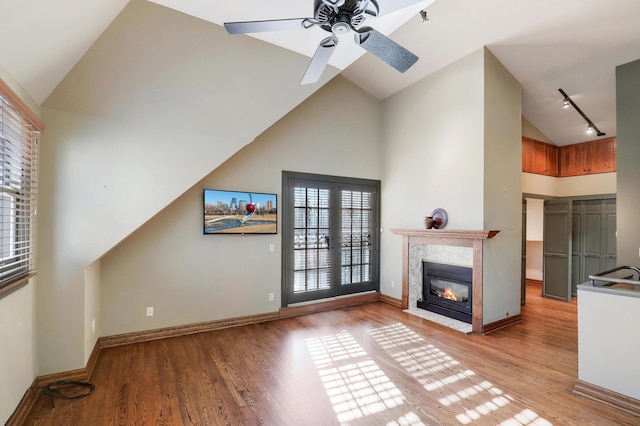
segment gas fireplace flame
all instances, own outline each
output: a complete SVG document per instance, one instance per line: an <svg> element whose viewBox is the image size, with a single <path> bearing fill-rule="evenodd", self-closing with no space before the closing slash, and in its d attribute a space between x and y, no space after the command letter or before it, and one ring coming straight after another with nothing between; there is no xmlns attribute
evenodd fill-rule
<svg viewBox="0 0 640 426"><path fill-rule="evenodd" d="M455 293L451 288L447 287L444 291L441 297L445 298L446 299L454 301L458 301L458 299L455 294Z"/></svg>

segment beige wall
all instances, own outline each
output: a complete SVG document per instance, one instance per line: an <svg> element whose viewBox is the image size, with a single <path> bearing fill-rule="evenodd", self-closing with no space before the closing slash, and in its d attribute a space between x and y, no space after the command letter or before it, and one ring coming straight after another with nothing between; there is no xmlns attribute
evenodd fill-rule
<svg viewBox="0 0 640 426"><path fill-rule="evenodd" d="M39 118L41 113L40 105L36 103L26 91L21 87L10 73L0 64L0 79L11 88L11 90L34 112Z"/></svg>
<svg viewBox="0 0 640 426"><path fill-rule="evenodd" d="M391 229L422 229L425 225L424 219L436 208L443 208L449 213L448 229L483 229L483 161L484 155L483 134L484 130L483 113L483 52L479 51L443 69L385 100L383 124L383 168L381 217L383 232L381 236L381 292L396 298L401 298L402 270L402 238L391 233Z"/></svg>
<svg viewBox="0 0 640 426"><path fill-rule="evenodd" d="M389 233L390 228L422 228L424 217L438 206L449 210L451 228L505 228L506 244L501 250L511 247L517 226L512 222L512 187L485 184L484 168L506 139L486 148L487 125L484 114L486 72L496 77L497 90L510 91L508 80L494 63L490 72L484 52L476 52L380 104L341 78L278 121L337 72L330 68L319 85L300 87L297 83L309 59L247 37L228 38L222 28L144 1L131 2L49 97L42 112L47 129L41 144L41 181L38 288L34 281L0 300L0 341L9 343L0 370L0 423L9 416L36 375L83 367L99 335L277 310L278 304L267 300L268 292L280 293L280 235L244 238L201 235L200 213L202 188L210 187L280 192L281 169L383 179L382 292L400 298L400 238ZM522 192L556 196L616 192L616 183L624 192L619 199L619 229L625 230L617 248L622 263L637 264L637 163L637 88L638 62L618 69L619 167L622 173L562 179L522 174ZM491 188L508 191L492 195L509 206L506 223L495 223L485 208ZM254 63L246 51L267 57L260 81L246 79L242 72ZM0 76L39 115L40 108L0 65ZM513 283L504 299L497 300L496 313L511 307ZM144 317L144 307L151 305L157 309L153 319ZM228 158L259 135L255 143ZM96 332L91 333L91 321L96 318ZM243 256L256 267L247 268ZM286 58L288 69L278 65ZM277 251L267 251L272 242Z"/></svg>
<svg viewBox="0 0 640 426"><path fill-rule="evenodd" d="M497 60L486 48L483 63L484 93L484 127L483 229L500 230L498 235L484 243L483 254L483 317L485 325L520 313L521 279L522 198L521 185L521 161L516 161L522 157L521 90L519 83Z"/></svg>
<svg viewBox="0 0 640 426"><path fill-rule="evenodd" d="M0 424L4 424L15 409L27 388L32 384L37 372L35 350L36 331L35 326L36 309L35 305L36 279L32 278L25 286L0 298L0 340L2 347L0 358ZM0 77L32 110L37 116L40 112L40 108L26 93L8 72L0 65Z"/></svg>
<svg viewBox="0 0 640 426"><path fill-rule="evenodd" d="M381 102L339 76L195 185L101 259L101 288L102 332L107 335L203 321L278 311L281 298L281 222L277 235L202 235L202 192L204 188L277 193L281 202L281 175L284 170L373 179L380 179L380 132ZM145 317L146 306L154 306L155 317ZM275 301L269 301L267 295L275 292ZM269 252L269 244L275 245L275 252ZM339 109L326 107L331 104L340 105Z"/></svg>
<svg viewBox="0 0 640 426"><path fill-rule="evenodd" d="M43 110L43 118L47 127L41 146L40 225L38 311L37 317L39 374L82 368L95 336L86 333L93 318L97 318L97 330L101 328L96 298L100 285L90 267L100 257L305 99L322 85L299 86L298 81L308 63L308 58L248 37L230 37L223 28L146 1L134 1L128 5L46 100ZM255 54L263 67L260 79L248 79L245 71L254 66ZM328 69L323 82L335 74L336 70ZM279 63L290 64L284 69Z"/></svg>
<svg viewBox="0 0 640 426"><path fill-rule="evenodd" d="M532 124L526 118L522 117L522 136L528 137L536 140L544 142L554 144L547 137Z"/></svg>
<svg viewBox="0 0 640 426"><path fill-rule="evenodd" d="M101 310L100 295L100 281L101 261L97 260L85 268L84 273L84 331L84 363L86 364L101 333L100 328L101 324L100 317Z"/></svg>
<svg viewBox="0 0 640 426"><path fill-rule="evenodd" d="M27 285L0 299L0 341L2 345L0 368L0 423L4 424L9 417L14 411L25 392L32 383L36 376L35 339L35 295L36 279L32 278Z"/></svg>
<svg viewBox="0 0 640 426"><path fill-rule="evenodd" d="M385 100L382 197L381 292L401 298L402 266L402 238L389 232L395 228L424 228L424 218L436 208L444 208L449 214L449 229L501 229L501 234L486 245L485 280L485 323L503 318L507 312L511 315L519 313L519 254L521 227L521 187L520 180L521 126L519 85L488 52L480 50Z"/></svg>

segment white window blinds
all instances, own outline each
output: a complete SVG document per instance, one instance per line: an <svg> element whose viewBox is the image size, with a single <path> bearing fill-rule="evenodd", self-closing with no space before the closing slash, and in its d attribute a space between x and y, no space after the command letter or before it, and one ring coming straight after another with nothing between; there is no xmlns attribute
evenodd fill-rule
<svg viewBox="0 0 640 426"><path fill-rule="evenodd" d="M35 272L35 224L37 181L37 139L39 134L22 115L19 111L0 95L0 240L0 294L27 279Z"/></svg>

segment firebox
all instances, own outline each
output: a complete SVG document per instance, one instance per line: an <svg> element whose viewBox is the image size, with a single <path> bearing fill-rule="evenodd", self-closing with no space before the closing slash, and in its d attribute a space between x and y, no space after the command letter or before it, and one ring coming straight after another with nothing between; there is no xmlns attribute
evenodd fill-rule
<svg viewBox="0 0 640 426"><path fill-rule="evenodd" d="M423 261L422 263L423 269L422 300L418 300L417 307L424 309L471 324L472 320L472 268L468 267Z"/></svg>

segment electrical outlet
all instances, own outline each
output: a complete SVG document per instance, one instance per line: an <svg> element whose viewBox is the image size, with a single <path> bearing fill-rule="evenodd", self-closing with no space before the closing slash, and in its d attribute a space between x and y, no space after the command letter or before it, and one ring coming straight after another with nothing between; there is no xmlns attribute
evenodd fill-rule
<svg viewBox="0 0 640 426"><path fill-rule="evenodd" d="M274 300L274 293L272 292L270 293L269 294L269 300L272 301Z"/></svg>
<svg viewBox="0 0 640 426"><path fill-rule="evenodd" d="M391 288L395 288L395 281L391 281Z"/></svg>
<svg viewBox="0 0 640 426"><path fill-rule="evenodd" d="M91 333L92 335L95 334L96 323L96 319L94 317L91 324Z"/></svg>
<svg viewBox="0 0 640 426"><path fill-rule="evenodd" d="M154 308L152 307L147 307L146 310L146 316L151 317L154 315Z"/></svg>
<svg viewBox="0 0 640 426"><path fill-rule="evenodd" d="M275 246L272 242L272 244L269 244L269 252L274 252L275 250Z"/></svg>

